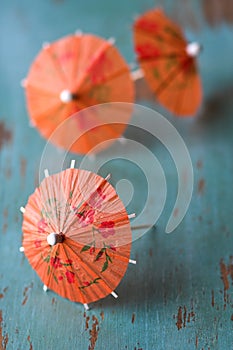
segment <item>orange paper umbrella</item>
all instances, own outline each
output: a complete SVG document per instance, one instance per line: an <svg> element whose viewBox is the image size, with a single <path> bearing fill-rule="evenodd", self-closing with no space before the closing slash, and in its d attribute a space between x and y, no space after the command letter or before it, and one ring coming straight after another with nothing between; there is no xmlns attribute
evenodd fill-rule
<svg viewBox="0 0 233 350"><path fill-rule="evenodd" d="M21 208L24 214L23 227L23 244L22 248L31 265L36 271L46 287L54 291L63 297L76 302L82 302L87 309L87 303L93 302L110 294L116 297L115 289L125 274L130 259L131 241L131 232L129 218L124 206L111 185L103 178L89 171L70 168L57 174L45 178L40 185L30 197L25 208Z"/></svg>
<svg viewBox="0 0 233 350"><path fill-rule="evenodd" d="M176 115L182 117L194 115L200 106L202 98L202 87L197 68L196 58L200 50L200 46L197 42L187 43L181 29L167 17L161 9L155 9L147 12L138 18L134 24L134 34L135 48L141 68L150 87L155 94L158 101L169 110Z"/></svg>
<svg viewBox="0 0 233 350"><path fill-rule="evenodd" d="M32 124L37 127L41 134L48 139L60 124L72 115L90 106L103 103L112 102L128 102L132 103L134 99L134 89L128 65L113 44L112 40L105 40L96 36L88 34L84 34L79 34L67 36L50 44L45 45L32 64L27 77L23 82L25 89L28 110ZM101 116L94 116L94 122L91 115L84 116L79 114L74 123L67 124L63 129L64 137L76 131L79 139L72 151L78 153L84 154L91 150L94 146L100 142L108 139L108 136L118 138L124 131L126 124L120 124L113 127L100 127L96 128L95 117L101 120ZM89 130L92 123L95 128L84 135L88 123ZM111 112L107 117L111 123ZM62 143L61 138L59 145L65 147ZM130 119L130 112L126 118Z"/></svg>

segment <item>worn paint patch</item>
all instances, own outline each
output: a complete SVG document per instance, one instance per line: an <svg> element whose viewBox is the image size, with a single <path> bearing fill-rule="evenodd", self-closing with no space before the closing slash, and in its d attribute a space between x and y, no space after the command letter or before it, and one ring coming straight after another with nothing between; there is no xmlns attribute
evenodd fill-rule
<svg viewBox="0 0 233 350"><path fill-rule="evenodd" d="M181 305L178 310L177 319L176 325L178 330L180 330L182 328L183 324L182 309Z"/></svg>
<svg viewBox="0 0 233 350"><path fill-rule="evenodd" d="M101 310L100 315L103 322L104 320L104 312L102 311Z"/></svg>
<svg viewBox="0 0 233 350"><path fill-rule="evenodd" d="M9 339L8 335L7 333L3 334L3 323L2 310L0 310L0 349L2 350L6 350Z"/></svg>
<svg viewBox="0 0 233 350"><path fill-rule="evenodd" d="M134 321L135 323L135 318L136 316L134 312L132 315L131 321L133 325Z"/></svg>
<svg viewBox="0 0 233 350"><path fill-rule="evenodd" d="M6 128L4 123L2 120L0 123L0 151L4 145L10 143L12 139L12 132Z"/></svg>
<svg viewBox="0 0 233 350"><path fill-rule="evenodd" d="M28 300L28 296L29 296L28 294L30 289L32 289L33 285L33 283L29 284L31 285L25 287L23 292L23 296L24 298L22 302L23 307L24 306Z"/></svg>
<svg viewBox="0 0 233 350"><path fill-rule="evenodd" d="M89 322L90 318L91 317L87 316L85 322L85 330L89 329Z"/></svg>
<svg viewBox="0 0 233 350"><path fill-rule="evenodd" d="M189 311L188 311L186 306L185 305L183 306L179 306L178 310L177 315L174 315L174 317L176 320L176 325L178 330L179 330L186 327L187 323L190 323L191 321L195 321L195 314L193 308L193 306L191 306L191 310Z"/></svg>
<svg viewBox="0 0 233 350"><path fill-rule="evenodd" d="M33 347L32 342L30 336L31 335L28 335L27 340L29 343L30 348L28 349L33 350Z"/></svg>
<svg viewBox="0 0 233 350"><path fill-rule="evenodd" d="M196 335L195 342L195 346L198 350L198 336Z"/></svg>
<svg viewBox="0 0 233 350"><path fill-rule="evenodd" d="M96 316L93 315L92 318L92 326L90 330L89 331L90 336L89 341L90 339L90 346L89 344L88 350L94 350L98 337L99 329L99 322Z"/></svg>
<svg viewBox="0 0 233 350"><path fill-rule="evenodd" d="M223 307L224 311L227 307L227 305L230 305L232 308L233 306L231 296L232 293L228 291L233 283L233 256L230 256L229 260L229 264L225 263L223 259L221 259L219 264L220 266L220 273L221 279L223 283L224 291L220 291L223 295Z"/></svg>
<svg viewBox="0 0 233 350"><path fill-rule="evenodd" d="M211 304L213 308L215 305L215 299L214 294L214 290L212 290L211 293Z"/></svg>
<svg viewBox="0 0 233 350"><path fill-rule="evenodd" d="M221 279L222 279L224 287L224 291L228 290L230 285L229 286L228 274L229 276L229 271L228 267L224 262L222 258L220 261L220 262Z"/></svg>
<svg viewBox="0 0 233 350"><path fill-rule="evenodd" d="M6 287L2 290L4 291L0 293L0 299L3 299L5 295L6 291L7 293L8 287Z"/></svg>
<svg viewBox="0 0 233 350"><path fill-rule="evenodd" d="M203 195L204 194L205 186L205 181L203 178L199 180L198 185L198 193L199 195Z"/></svg>
<svg viewBox="0 0 233 350"><path fill-rule="evenodd" d="M2 233L4 234L6 233L8 225L8 208L5 208L3 212L4 224L3 222Z"/></svg>

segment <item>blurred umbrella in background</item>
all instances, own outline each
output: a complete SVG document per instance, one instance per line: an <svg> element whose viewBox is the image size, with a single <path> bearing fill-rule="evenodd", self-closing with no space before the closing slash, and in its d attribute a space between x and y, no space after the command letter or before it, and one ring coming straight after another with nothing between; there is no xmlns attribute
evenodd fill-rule
<svg viewBox="0 0 233 350"><path fill-rule="evenodd" d="M101 103L114 102L128 102L132 103L134 100L134 88L129 69L127 64L113 44L112 40L105 40L99 37L88 34L77 33L76 35L70 35L50 44L45 44L42 50L31 65L27 78L22 82L25 88L28 111L32 124L37 128L44 137L48 139L60 124L76 112L80 112L87 107ZM126 123L113 126L105 126L93 129L79 139L72 151L76 153L85 154L100 142L105 140L119 137L125 131ZM81 117L75 119L75 123L66 124L58 144L65 149L67 145L63 141L68 134L76 132L77 136L84 134L86 126L89 130L91 125L95 126L96 118L101 120L101 116L91 115L86 116L84 112ZM111 113L108 113L108 120L111 121ZM131 113L126 117L129 119Z"/></svg>
<svg viewBox="0 0 233 350"><path fill-rule="evenodd" d="M196 58L200 51L201 47L197 42L188 43L179 27L167 17L161 9L152 9L141 16L134 22L134 35L135 49L138 59L142 71L133 72L135 79L140 78L144 75L149 86L155 95L158 101L166 108L175 115L181 117L192 116L196 114L202 102L202 86L200 77L198 72Z"/></svg>

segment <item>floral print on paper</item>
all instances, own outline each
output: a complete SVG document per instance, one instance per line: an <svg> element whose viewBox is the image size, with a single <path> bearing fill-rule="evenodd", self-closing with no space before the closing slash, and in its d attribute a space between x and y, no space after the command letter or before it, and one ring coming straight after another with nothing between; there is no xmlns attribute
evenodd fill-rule
<svg viewBox="0 0 233 350"><path fill-rule="evenodd" d="M102 236L104 238L109 238L107 237L111 236L115 234L115 228L114 230L115 224L115 222L113 221L103 221L105 222L101 222L101 223L98 227L98 231Z"/></svg>
<svg viewBox="0 0 233 350"><path fill-rule="evenodd" d="M41 258L42 258L44 262L48 264L47 272L47 276L48 275L52 274L52 277L58 285L60 281L67 282L70 284L75 282L75 275L73 271L71 271L72 266L73 262L71 259L68 259L64 260L59 257L59 253L57 251L53 257L52 253L52 246L50 250L50 251L46 257L44 257L41 253Z"/></svg>

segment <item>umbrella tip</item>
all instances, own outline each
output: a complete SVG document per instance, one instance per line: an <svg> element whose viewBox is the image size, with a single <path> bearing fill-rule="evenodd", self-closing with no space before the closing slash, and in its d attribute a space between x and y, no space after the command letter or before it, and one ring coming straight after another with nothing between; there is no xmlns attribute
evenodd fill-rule
<svg viewBox="0 0 233 350"><path fill-rule="evenodd" d="M49 177L49 173L48 169L44 169L44 174L46 178Z"/></svg>
<svg viewBox="0 0 233 350"><path fill-rule="evenodd" d="M42 43L42 47L43 49L47 49L50 45L50 43L46 41Z"/></svg>
<svg viewBox="0 0 233 350"><path fill-rule="evenodd" d="M107 181L111 178L111 174L109 173L105 178L106 182Z"/></svg>
<svg viewBox="0 0 233 350"><path fill-rule="evenodd" d="M63 103L67 103L71 102L73 98L72 94L69 90L65 89L66 90L62 90L60 94L60 99Z"/></svg>
<svg viewBox="0 0 233 350"><path fill-rule="evenodd" d="M128 64L130 70L136 70L137 68L137 64L134 62L132 62Z"/></svg>
<svg viewBox="0 0 233 350"><path fill-rule="evenodd" d="M131 219L136 217L136 215L137 214L133 213L128 215L128 219Z"/></svg>
<svg viewBox="0 0 233 350"><path fill-rule="evenodd" d="M23 89L24 88L27 86L27 80L28 79L24 78L20 81L20 85Z"/></svg>
<svg viewBox="0 0 233 350"><path fill-rule="evenodd" d="M56 244L56 233L50 233L47 237L47 241L50 246L52 246Z"/></svg>
<svg viewBox="0 0 233 350"><path fill-rule="evenodd" d="M129 263L136 265L136 260L129 259Z"/></svg>
<svg viewBox="0 0 233 350"><path fill-rule="evenodd" d="M20 208L21 213L25 213L25 209L22 205Z"/></svg>
<svg viewBox="0 0 233 350"><path fill-rule="evenodd" d="M116 41L115 38L111 37L108 39L108 43L111 45L114 45Z"/></svg>
<svg viewBox="0 0 233 350"><path fill-rule="evenodd" d="M30 128L34 128L35 126L35 124L30 118L29 122L29 126Z"/></svg>
<svg viewBox="0 0 233 350"><path fill-rule="evenodd" d="M141 69L137 69L133 71L132 70L131 75L133 80L135 81L143 78L144 76L144 74L142 70Z"/></svg>
<svg viewBox="0 0 233 350"><path fill-rule="evenodd" d="M47 236L47 243L51 246L53 246L57 244L58 243L63 243L65 237L63 233L62 232L58 234L58 233L53 232L51 233Z"/></svg>
<svg viewBox="0 0 233 350"><path fill-rule="evenodd" d="M43 291L46 292L48 291L48 288L44 283L43 287Z"/></svg>
<svg viewBox="0 0 233 350"><path fill-rule="evenodd" d="M75 166L75 160L73 160L75 159L71 160L70 168L73 169Z"/></svg>
<svg viewBox="0 0 233 350"><path fill-rule="evenodd" d="M75 32L75 35L78 36L82 36L83 32L81 29L77 29Z"/></svg>
<svg viewBox="0 0 233 350"><path fill-rule="evenodd" d="M113 297L117 299L118 297L118 295L113 291L112 290L111 294Z"/></svg>
<svg viewBox="0 0 233 350"><path fill-rule="evenodd" d="M24 252L24 250L25 250L23 246L22 245L19 249L20 252Z"/></svg>
<svg viewBox="0 0 233 350"><path fill-rule="evenodd" d="M83 305L86 311L90 310L89 309L89 307L87 303L84 303Z"/></svg>
<svg viewBox="0 0 233 350"><path fill-rule="evenodd" d="M188 43L186 47L186 52L188 56L193 57L194 57L194 58L198 56L201 50L201 45L197 42L190 42L192 43Z"/></svg>

